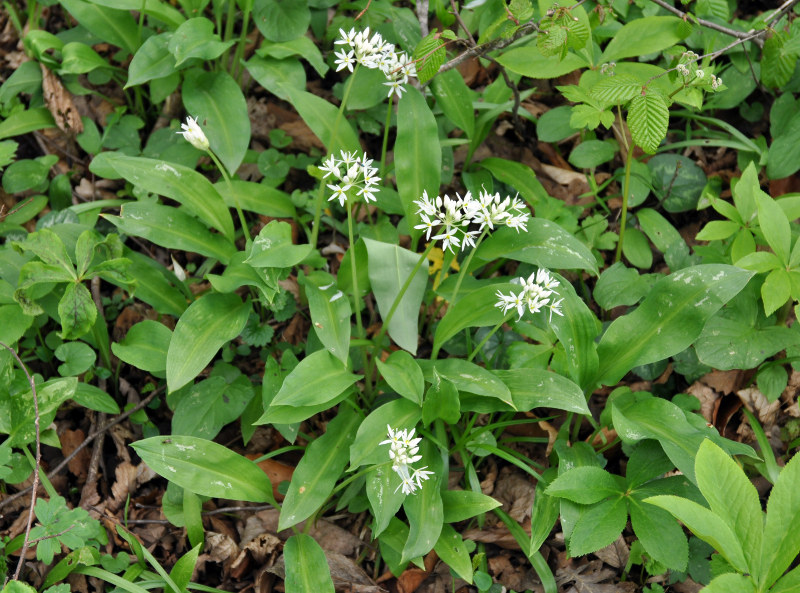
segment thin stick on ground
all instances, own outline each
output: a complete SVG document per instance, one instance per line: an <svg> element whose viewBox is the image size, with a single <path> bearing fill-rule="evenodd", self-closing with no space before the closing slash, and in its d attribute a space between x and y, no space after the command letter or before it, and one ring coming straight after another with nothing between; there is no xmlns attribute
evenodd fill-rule
<svg viewBox="0 0 800 593"><path fill-rule="evenodd" d="M27 377L32 393L34 408L35 442L36 450L35 455L34 474L33 483L31 487L32 491L23 543L19 560L13 576L13 580L18 580L25 562L26 554L29 544L29 538L32 525L39 481L39 471L41 459L40 423L38 399L35 382L17 352L5 343L0 341L0 345L11 353ZM7 577L4 582L4 586L9 581Z"/></svg>
<svg viewBox="0 0 800 593"><path fill-rule="evenodd" d="M71 453L60 462L54 469L47 473L47 477L51 478L56 475L65 468L72 459L84 448L90 444L100 435L104 433L114 426L122 422L135 413L147 406L157 394L163 392L164 388L160 387L154 391L134 407L116 417L115 419L108 422L94 432L87 436L85 440ZM1 509L31 490L30 486L0 501L0 509Z"/></svg>

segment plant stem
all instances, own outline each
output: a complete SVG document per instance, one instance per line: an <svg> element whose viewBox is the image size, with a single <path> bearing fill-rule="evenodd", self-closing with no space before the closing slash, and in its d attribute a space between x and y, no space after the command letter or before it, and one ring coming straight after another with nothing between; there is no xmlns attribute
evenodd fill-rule
<svg viewBox="0 0 800 593"><path fill-rule="evenodd" d="M631 165L632 161L633 143L629 144L625 166L625 175L623 184L622 201L622 208L619 235L618 243L615 258L615 262L619 262L621 258L624 237L627 219L628 204L630 185Z"/></svg>
<svg viewBox="0 0 800 593"><path fill-rule="evenodd" d="M485 227L478 239L474 248L470 252L462 264L459 273L453 293L450 299L450 304L454 303L459 291L465 275L473 257L484 237L487 235L488 227Z"/></svg>
<svg viewBox="0 0 800 593"><path fill-rule="evenodd" d="M205 151L209 154L225 180L230 193L234 200L235 206L246 242L246 245L249 251L252 241L250 235L249 227L244 216L238 197L234 191L233 188L230 176L223 164L219 160L212 150L210 148Z"/></svg>
<svg viewBox="0 0 800 593"><path fill-rule="evenodd" d="M253 4L252 0L248 0L244 5L242 19L241 35L240 35L234 55L233 62L233 70L235 73L234 77L239 84L241 84L241 76L242 74L241 61L246 43L247 39L247 31L251 12Z"/></svg>
<svg viewBox="0 0 800 593"><path fill-rule="evenodd" d="M334 142L338 134L338 128L352 87L352 83L359 66L357 65L352 76L348 80L346 84L342 100L338 109L330 139L330 146L327 147L332 154L334 147ZM312 247L316 247L319 234L319 229L323 203L325 184L323 180L320 180L320 186L316 197L314 206L315 210L310 242Z"/></svg>
<svg viewBox="0 0 800 593"><path fill-rule="evenodd" d="M510 320L510 315L507 315L497 324L491 330L474 349L467 359L468 362L471 362L477 354L482 348L486 343L509 318Z"/></svg>
<svg viewBox="0 0 800 593"><path fill-rule="evenodd" d="M390 95L388 103L382 144L380 166L379 175L385 186L386 182L385 176L386 172L386 158L388 143L388 136L391 120L393 100L393 95Z"/></svg>
<svg viewBox="0 0 800 593"><path fill-rule="evenodd" d="M361 303L360 294L358 288L356 257L355 253L356 249L356 244L354 239L352 206L348 200L347 207L348 237L349 241L349 247L351 263L352 291L358 338L364 338L364 333L361 317ZM367 384L369 384L369 380L367 377Z"/></svg>

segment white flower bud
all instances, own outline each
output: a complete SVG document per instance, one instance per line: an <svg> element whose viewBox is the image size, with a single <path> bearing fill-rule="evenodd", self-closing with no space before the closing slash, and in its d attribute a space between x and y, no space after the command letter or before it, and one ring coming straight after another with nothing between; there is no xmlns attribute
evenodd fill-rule
<svg viewBox="0 0 800 593"><path fill-rule="evenodd" d="M196 118L192 118L191 116L187 116L186 123L181 124L182 131L176 133L183 135L185 139L189 142L196 148L202 151L207 151L209 148L209 141L198 124Z"/></svg>

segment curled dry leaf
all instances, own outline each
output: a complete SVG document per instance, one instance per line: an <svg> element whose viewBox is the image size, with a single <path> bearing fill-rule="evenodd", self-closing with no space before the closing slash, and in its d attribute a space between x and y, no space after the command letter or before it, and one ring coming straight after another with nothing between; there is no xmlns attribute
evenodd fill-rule
<svg viewBox="0 0 800 593"><path fill-rule="evenodd" d="M58 77L49 70L44 64L40 63L42 74L42 85L45 104L53 116L57 126L67 134L74 135L83 132L83 124L71 94L63 85Z"/></svg>

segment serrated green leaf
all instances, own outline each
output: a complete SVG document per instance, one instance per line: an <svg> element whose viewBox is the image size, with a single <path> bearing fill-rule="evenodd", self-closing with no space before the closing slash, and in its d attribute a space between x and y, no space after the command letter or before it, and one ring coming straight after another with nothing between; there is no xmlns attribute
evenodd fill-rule
<svg viewBox="0 0 800 593"><path fill-rule="evenodd" d="M634 77L626 74L616 74L618 75L605 77L592 87L590 94L593 98L608 104L621 104L633 98L642 91L642 83Z"/></svg>
<svg viewBox="0 0 800 593"><path fill-rule="evenodd" d="M646 94L633 97L629 109L627 121L630 129L633 141L648 153L654 154L661 142L666 136L669 120L669 112L667 104L663 96L650 88Z"/></svg>

